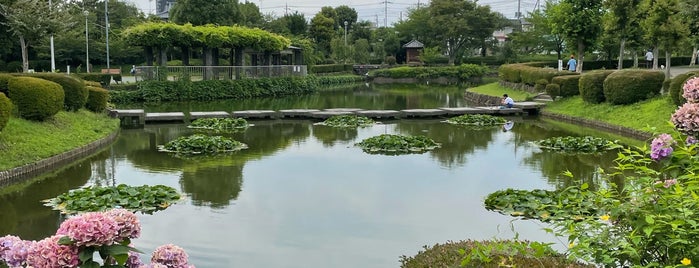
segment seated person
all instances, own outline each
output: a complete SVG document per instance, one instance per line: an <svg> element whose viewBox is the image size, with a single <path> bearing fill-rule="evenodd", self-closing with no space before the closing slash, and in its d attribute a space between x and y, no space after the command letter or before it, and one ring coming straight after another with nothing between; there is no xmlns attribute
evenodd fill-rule
<svg viewBox="0 0 699 268"><path fill-rule="evenodd" d="M509 94L503 94L503 99L502 97L501 103L504 107L509 108L513 108L514 104L514 100L507 95Z"/></svg>

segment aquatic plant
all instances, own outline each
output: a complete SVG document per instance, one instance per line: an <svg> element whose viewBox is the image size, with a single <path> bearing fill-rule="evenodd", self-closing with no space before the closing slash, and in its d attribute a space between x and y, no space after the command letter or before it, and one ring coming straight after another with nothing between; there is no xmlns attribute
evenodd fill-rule
<svg viewBox="0 0 699 268"><path fill-rule="evenodd" d="M175 202L181 199L181 195L172 187L161 185L156 185L130 186L123 184L115 186L92 186L71 191L50 199L45 200L45 205L60 211L64 214L75 214L85 212L103 211L114 208L121 208L144 213L151 213L156 211L165 209Z"/></svg>
<svg viewBox="0 0 699 268"><path fill-rule="evenodd" d="M333 127L344 128L349 128L364 127L374 125L375 121L367 117L354 115L335 115L325 120L322 124Z"/></svg>
<svg viewBox="0 0 699 268"><path fill-rule="evenodd" d="M229 138L218 136L210 136L198 134L181 137L169 142L163 146L159 146L159 150L165 152L171 152L179 154L191 155L196 154L212 154L237 151L238 150L246 149L247 145Z"/></svg>
<svg viewBox="0 0 699 268"><path fill-rule="evenodd" d="M597 211L594 206L578 188L570 188L563 190L556 190L552 191L539 189L531 190L522 190L508 189L497 191L488 195L485 201L485 208L489 210L496 211L502 214L529 219L537 219L545 222L558 219L569 218L579 218L583 215L594 215ZM558 201L563 200L571 204L565 212L558 209Z"/></svg>
<svg viewBox="0 0 699 268"><path fill-rule="evenodd" d="M243 118L201 118L193 121L188 127L189 128L202 129L222 131L235 131L244 130L249 127L248 121Z"/></svg>
<svg viewBox="0 0 699 268"><path fill-rule="evenodd" d="M608 150L617 149L621 147L616 141L611 141L601 138L589 136L577 137L568 136L566 137L554 137L534 142L534 144L545 150L560 151L568 153L594 153Z"/></svg>
<svg viewBox="0 0 699 268"><path fill-rule="evenodd" d="M441 145L433 140L424 136L409 136L389 134L383 134L381 135L365 139L355 145L363 149L364 152L371 153L394 154L422 153L440 147Z"/></svg>
<svg viewBox="0 0 699 268"><path fill-rule="evenodd" d="M490 115L472 114L467 114L445 120L448 123L458 125L466 125L483 126L487 126L500 125L504 124L508 121L501 117L494 116Z"/></svg>

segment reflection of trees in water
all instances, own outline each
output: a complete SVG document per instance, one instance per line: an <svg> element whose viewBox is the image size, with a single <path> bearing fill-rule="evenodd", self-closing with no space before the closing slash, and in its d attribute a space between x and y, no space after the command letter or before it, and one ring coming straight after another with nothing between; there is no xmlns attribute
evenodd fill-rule
<svg viewBox="0 0 699 268"><path fill-rule="evenodd" d="M70 190L81 187L87 183L91 175L91 165L86 161L92 161L92 158L87 160L66 168L60 171L34 179L28 182L10 186L19 188L18 190L8 191L7 193L0 195L0 227L0 237L9 234L14 234L26 239L40 239L48 236L54 234L60 222L59 212L43 205L41 201L47 199L55 197Z"/></svg>
<svg viewBox="0 0 699 268"><path fill-rule="evenodd" d="M230 200L237 199L241 188L243 177L242 173L243 165L237 165L233 166L224 166L206 167L198 168L192 171L185 170L182 174L180 182L183 191L190 194L193 204L199 206L209 206L215 208L223 208L230 204Z"/></svg>
<svg viewBox="0 0 699 268"><path fill-rule="evenodd" d="M594 188L600 181L600 175L598 172L598 168L606 169L612 165L613 161L616 156L616 152L609 152L602 154L564 154L547 151L538 151L525 158L523 162L540 170L550 184L555 186L557 190L572 186L587 183ZM573 175L573 179L562 175L566 171L570 171Z"/></svg>
<svg viewBox="0 0 699 268"><path fill-rule="evenodd" d="M309 121L299 120L283 120L279 121L253 121L254 126L249 128L245 132L239 133L234 133L233 138L246 144L250 147L242 152L249 155L264 156L269 155L288 146L293 142L297 142L305 140L310 134L310 128Z"/></svg>
<svg viewBox="0 0 699 268"><path fill-rule="evenodd" d="M358 130L355 128L338 128L322 125L313 125L313 130L312 135L318 140L322 142L325 147L331 147L336 144L337 141L341 141L345 142L354 140L358 134Z"/></svg>
<svg viewBox="0 0 699 268"><path fill-rule="evenodd" d="M439 123L429 120L422 121L405 121L397 124L397 129L401 134L418 135L423 135L432 139L441 144L441 148L435 149L429 153L442 164L447 167L462 166L467 162L467 155L471 154L478 149L487 149L488 145L493 139L493 134L500 130L498 127L483 128L476 128L454 125L446 123Z"/></svg>
<svg viewBox="0 0 699 268"><path fill-rule="evenodd" d="M115 171L116 165L114 157L110 157L111 153L113 150L111 147L107 149L100 152L93 157L90 162L91 170L91 175L90 182L95 185L100 186L116 186L115 175Z"/></svg>

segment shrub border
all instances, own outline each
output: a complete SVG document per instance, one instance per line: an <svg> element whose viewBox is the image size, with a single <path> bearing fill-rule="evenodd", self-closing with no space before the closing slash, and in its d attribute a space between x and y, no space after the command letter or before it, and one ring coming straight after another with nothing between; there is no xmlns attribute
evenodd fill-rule
<svg viewBox="0 0 699 268"><path fill-rule="evenodd" d="M6 186L19 180L35 176L61 168L75 161L91 155L103 149L108 145L115 141L121 129L118 129L105 137L69 151L47 158L28 164L7 170L0 171L0 186Z"/></svg>

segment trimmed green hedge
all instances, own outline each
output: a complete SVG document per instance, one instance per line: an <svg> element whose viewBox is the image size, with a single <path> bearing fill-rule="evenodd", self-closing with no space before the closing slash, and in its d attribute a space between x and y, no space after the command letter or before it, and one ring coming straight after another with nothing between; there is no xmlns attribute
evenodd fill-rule
<svg viewBox="0 0 699 268"><path fill-rule="evenodd" d="M546 88L546 87L549 83L550 82L545 79L538 79L534 87L535 91L535 92L539 93L541 92L545 92Z"/></svg>
<svg viewBox="0 0 699 268"><path fill-rule="evenodd" d="M475 77L482 77L488 71L488 67L472 64L464 64L459 66L437 67L406 67L408 66L375 70L370 72L370 76L375 77L382 77L398 79L399 78L415 78L419 79L447 77L448 78L456 78L462 81L465 81Z"/></svg>
<svg viewBox="0 0 699 268"><path fill-rule="evenodd" d="M9 98L6 97L4 93L0 93L0 132L6 125L10 118L13 106L12 107L12 103Z"/></svg>
<svg viewBox="0 0 699 268"><path fill-rule="evenodd" d="M30 120L42 121L55 115L63 108L65 93L60 84L50 81L33 77L15 77L8 82L9 92L9 97L16 106L20 117Z"/></svg>
<svg viewBox="0 0 699 268"><path fill-rule="evenodd" d="M582 99L586 102L595 104L605 102L604 91L604 81L607 77L609 75L615 71L613 70L600 70L598 71L587 72L580 76L579 85L579 89Z"/></svg>
<svg viewBox="0 0 699 268"><path fill-rule="evenodd" d="M140 82L138 90L110 90L110 102L117 103L144 102L199 100L234 99L269 96L276 96L302 94L314 92L319 88L321 78L313 76L300 77L266 78L254 79L224 80L207 80L191 82L187 81L148 81ZM322 81L330 81L330 79L325 79Z"/></svg>
<svg viewBox="0 0 699 268"><path fill-rule="evenodd" d="M88 110L99 113L105 111L107 104L109 96L109 92L106 90L100 87L87 86L88 93L88 98L85 106Z"/></svg>
<svg viewBox="0 0 699 268"><path fill-rule="evenodd" d="M545 88L547 94L553 98L557 97L555 96L560 96L560 86L559 84L551 83L549 84L547 84Z"/></svg>
<svg viewBox="0 0 699 268"><path fill-rule="evenodd" d="M8 81L13 78L15 77L15 76L8 74L0 73L0 93L8 94Z"/></svg>
<svg viewBox="0 0 699 268"><path fill-rule="evenodd" d="M338 85L352 83L357 83L366 81L364 76L354 75L342 75L340 76L318 76L317 78L319 86L320 85Z"/></svg>
<svg viewBox="0 0 699 268"><path fill-rule="evenodd" d="M347 72L353 72L353 65L349 64L328 64L326 65L314 65L310 67L310 73L328 73Z"/></svg>
<svg viewBox="0 0 699 268"><path fill-rule="evenodd" d="M683 105L686 101L683 96L683 86L685 82L691 78L699 75L699 71L691 71L686 73L677 75L673 78L672 78L669 86L668 93L674 105L680 106Z"/></svg>
<svg viewBox="0 0 699 268"><path fill-rule="evenodd" d="M575 74L568 71L560 71L549 67L550 65L546 62L532 62L530 63L511 64L503 65L499 68L499 75L502 80L514 83L522 83L534 86L539 80L543 79L550 83L554 77L570 75Z"/></svg>
<svg viewBox="0 0 699 268"><path fill-rule="evenodd" d="M104 86L106 86L110 85L112 79L112 75L108 74L94 73L80 73L75 75L77 76L84 80L89 81L97 82ZM121 75L119 75L119 82L121 79Z"/></svg>
<svg viewBox="0 0 699 268"><path fill-rule="evenodd" d="M43 79L57 83L62 86L65 93L65 110L70 111L76 111L84 107L86 103L88 95L88 92L82 80L78 78L64 74L52 73L34 73L32 74L23 74L23 76L29 76Z"/></svg>
<svg viewBox="0 0 699 268"><path fill-rule="evenodd" d="M607 77L604 82L604 95L607 102L617 105L624 104L630 104L651 98L659 94L662 88L665 75L660 71L632 69L627 69L614 72Z"/></svg>
<svg viewBox="0 0 699 268"><path fill-rule="evenodd" d="M577 75L572 75L560 76L554 77L551 82L553 84L558 84L560 87L559 93L557 96L566 97L575 96L580 94L578 86L579 86L579 80L581 76L576 74ZM570 71L569 74L573 74ZM551 97L556 97L552 95L551 95Z"/></svg>

